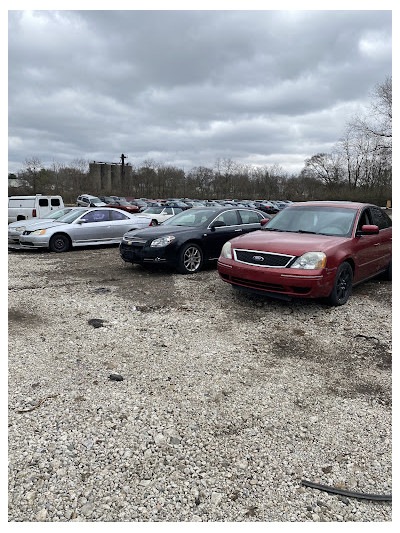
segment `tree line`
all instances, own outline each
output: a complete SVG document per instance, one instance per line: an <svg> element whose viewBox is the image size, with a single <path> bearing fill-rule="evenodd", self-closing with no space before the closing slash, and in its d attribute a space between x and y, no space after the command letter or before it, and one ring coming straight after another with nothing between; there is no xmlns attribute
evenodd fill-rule
<svg viewBox="0 0 400 533"><path fill-rule="evenodd" d="M217 159L212 167L198 166L187 171L175 166L148 160L139 165L130 167L129 181L123 184L118 191L86 190L90 181L88 162L77 160L68 165L54 163L50 168L44 168L39 159L34 157L25 161L25 165L18 174L8 176L18 178L23 184L18 187L9 187L9 194L61 194L66 202L75 202L77 196L83 192L153 198L180 197L207 199L218 198L259 199L287 199L298 201L321 199L365 201L383 205L391 198L392 176L392 78L388 77L384 82L376 86L368 107L363 114L354 117L346 124L343 134L330 153L318 153L306 159L301 172L289 174L280 165L243 165L231 159Z"/></svg>

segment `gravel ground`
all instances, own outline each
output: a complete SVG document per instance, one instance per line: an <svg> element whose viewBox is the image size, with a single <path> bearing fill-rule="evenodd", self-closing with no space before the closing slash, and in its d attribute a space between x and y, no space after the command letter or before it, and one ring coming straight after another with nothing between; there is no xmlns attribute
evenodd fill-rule
<svg viewBox="0 0 400 533"><path fill-rule="evenodd" d="M355 288L349 303L336 309L320 301L297 300L290 303L239 293L220 280L214 267L193 276L182 276L171 271L147 270L123 263L116 247L78 249L62 255L39 251L9 252L9 521L20 521L267 522L362 522L391 520L391 504L343 497L300 486L302 479L364 493L391 494L391 283L377 279ZM122 376L122 382L110 379L111 375Z"/></svg>

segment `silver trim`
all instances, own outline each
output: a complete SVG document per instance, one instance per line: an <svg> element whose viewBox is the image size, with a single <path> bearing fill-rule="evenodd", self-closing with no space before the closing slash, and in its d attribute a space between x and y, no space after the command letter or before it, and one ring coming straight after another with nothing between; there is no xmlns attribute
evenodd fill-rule
<svg viewBox="0 0 400 533"><path fill-rule="evenodd" d="M243 248L237 249L233 249L234 258L236 261L241 263L251 265L249 266L254 266L266 268L286 268L287 266L296 256L271 252L258 250L242 249ZM279 256L283 257L287 257L288 259L287 263L284 265L278 266L274 266L252 263L251 263L237 259L237 256L236 251L243 251L252 253L257 254L265 254Z"/></svg>

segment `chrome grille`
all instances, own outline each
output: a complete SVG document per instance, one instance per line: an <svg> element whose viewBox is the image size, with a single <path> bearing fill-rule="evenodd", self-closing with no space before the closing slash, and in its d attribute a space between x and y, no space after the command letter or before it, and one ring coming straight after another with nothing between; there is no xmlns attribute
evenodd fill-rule
<svg viewBox="0 0 400 533"><path fill-rule="evenodd" d="M258 250L252 250L234 249L234 253L235 259L239 262L263 267L267 267L284 268L293 260L295 256L289 255L266 252L256 251Z"/></svg>

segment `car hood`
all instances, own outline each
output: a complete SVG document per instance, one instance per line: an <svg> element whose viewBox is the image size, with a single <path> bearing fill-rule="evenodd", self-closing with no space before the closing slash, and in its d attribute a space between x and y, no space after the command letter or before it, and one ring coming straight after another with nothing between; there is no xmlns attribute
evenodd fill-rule
<svg viewBox="0 0 400 533"><path fill-rule="evenodd" d="M191 226L185 226L161 225L159 226L153 226L147 229L140 230L136 231L131 231L126 234L133 238L136 237L141 239L150 240L154 239L168 235L182 235L186 233L192 233L195 228Z"/></svg>
<svg viewBox="0 0 400 533"><path fill-rule="evenodd" d="M336 247L342 243L348 242L349 238L331 236L285 232L271 232L264 230L258 230L235 238L230 241L233 247L237 249L245 249L298 256L310 251L318 251L327 252L331 247Z"/></svg>
<svg viewBox="0 0 400 533"><path fill-rule="evenodd" d="M25 228L29 230L30 231L32 231L36 229L46 229L59 226L69 226L70 224L54 220L50 220L42 219L41 221L37 221L35 224L29 225L30 226Z"/></svg>
<svg viewBox="0 0 400 533"><path fill-rule="evenodd" d="M20 227L32 227L36 228L40 227L44 224L50 220L48 219L38 219L37 218L33 219L21 220L8 224L8 228L10 229L14 229Z"/></svg>

